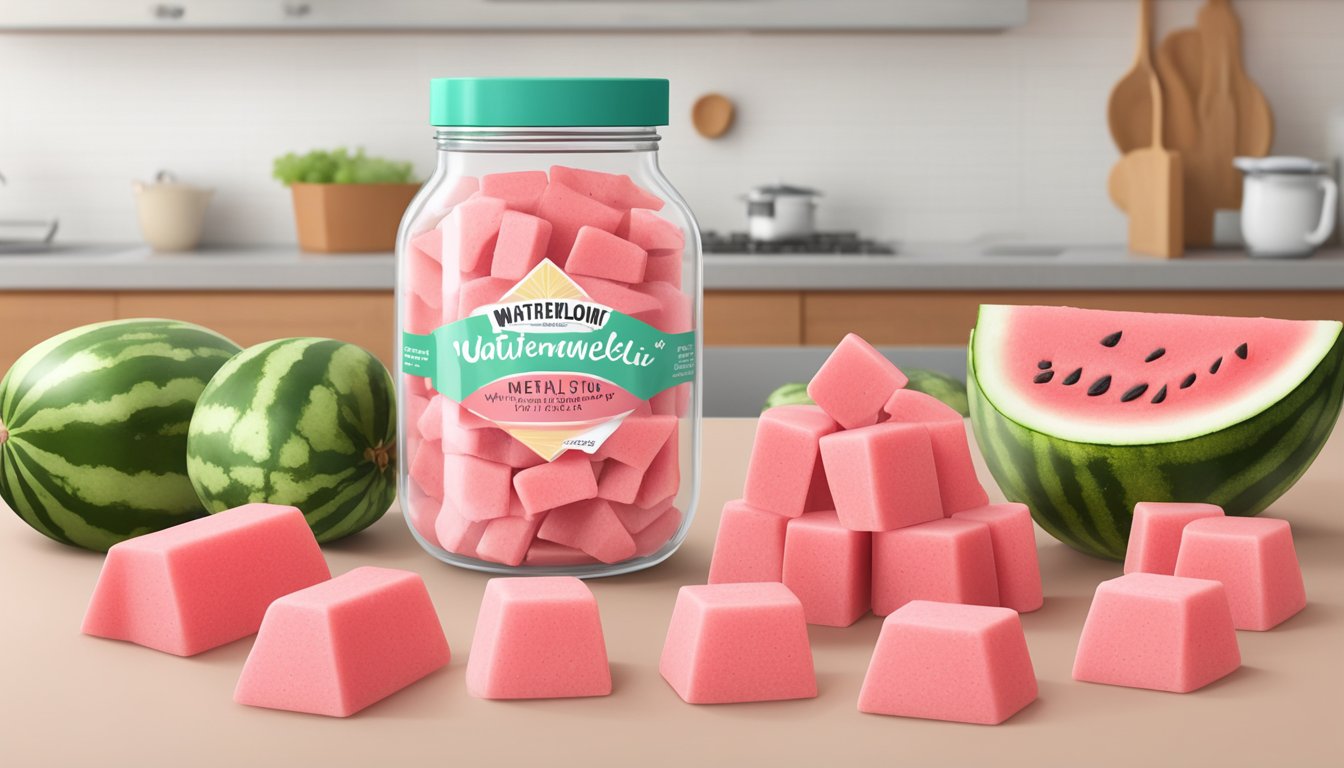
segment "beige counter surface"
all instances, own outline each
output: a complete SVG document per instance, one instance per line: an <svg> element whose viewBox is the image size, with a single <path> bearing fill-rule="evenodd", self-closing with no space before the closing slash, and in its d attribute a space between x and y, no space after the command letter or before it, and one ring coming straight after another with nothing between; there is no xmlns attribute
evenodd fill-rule
<svg viewBox="0 0 1344 768"><path fill-rule="evenodd" d="M0 764L8 766L445 766L800 766L814 768L850 765L955 766L1309 766L1344 765L1344 430L1338 430L1310 472L1269 513L1292 520L1310 601L1305 611L1269 633L1239 632L1244 668L1197 693L1181 695L1075 683L1069 676L1076 643L1095 583L1120 574L1120 566L1079 555L1038 532L1046 605L1022 618L1040 684L1040 699L1002 726L993 727L860 715L855 700L881 622L870 615L849 629L810 628L821 695L816 700L704 707L684 705L661 679L655 669L677 587L704 581L720 506L740 493L753 427L751 420L711 420L706 425L702 503L688 542L670 561L649 572L591 583L601 606L616 689L607 699L490 702L473 699L463 690L464 665L486 576L441 565L418 548L395 511L366 532L325 549L335 574L366 563L415 570L425 576L455 656L449 667L346 721L248 708L232 703L231 693L251 638L187 660L77 632L102 558L49 542L6 511L0 523Z"/></svg>

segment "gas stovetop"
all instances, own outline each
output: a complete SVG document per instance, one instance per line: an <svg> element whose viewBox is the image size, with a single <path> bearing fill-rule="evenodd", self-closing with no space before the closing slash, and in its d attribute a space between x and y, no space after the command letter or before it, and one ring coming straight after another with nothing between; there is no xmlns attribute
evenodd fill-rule
<svg viewBox="0 0 1344 768"><path fill-rule="evenodd" d="M893 244L861 238L856 232L829 232L817 233L805 239L782 241L754 241L744 232L735 232L724 235L711 231L701 233L704 253L715 254L827 254L890 255L896 252Z"/></svg>

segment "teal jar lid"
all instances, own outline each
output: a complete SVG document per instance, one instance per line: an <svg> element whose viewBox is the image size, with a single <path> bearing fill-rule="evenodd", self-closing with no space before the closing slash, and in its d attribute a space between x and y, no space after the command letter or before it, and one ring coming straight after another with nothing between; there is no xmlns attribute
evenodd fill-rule
<svg viewBox="0 0 1344 768"><path fill-rule="evenodd" d="M665 79L639 78L436 78L431 81L431 125L447 127L554 127L659 126L668 124L669 82Z"/></svg>

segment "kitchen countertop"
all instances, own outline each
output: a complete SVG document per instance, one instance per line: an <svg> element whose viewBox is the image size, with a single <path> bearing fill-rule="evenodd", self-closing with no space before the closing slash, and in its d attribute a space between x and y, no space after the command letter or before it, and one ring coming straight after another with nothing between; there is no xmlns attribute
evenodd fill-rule
<svg viewBox="0 0 1344 768"><path fill-rule="evenodd" d="M1292 521L1310 600L1306 610L1270 632L1238 632L1244 667L1224 679L1188 695L1079 683L1070 680L1073 654L1095 584L1120 574L1120 566L1081 555L1037 532L1046 603L1022 619L1040 685L1040 699L999 728L867 715L855 711L856 697L881 621L869 615L848 629L810 627L820 692L816 700L697 707L683 704L657 674L657 662L678 585L704 581L721 504L740 493L754 427L753 420L707 420L701 509L683 549L655 570L591 583L601 607L616 691L607 698L493 703L471 698L464 690L464 665L486 576L440 564L418 549L395 510L364 533L324 548L335 574L369 563L422 572L454 652L451 666L346 720L248 708L230 701L251 638L187 659L78 634L79 623L100 567L101 557L58 545L29 530L11 513L0 517L0 612L9 622L0 639L0 708L7 765L325 766L531 765L576 766L869 765L896 761L904 765L1131 766L1145 764L1196 766L1337 764L1343 750L1344 668L1338 652L1344 639L1344 518L1337 507L1344 485L1336 468L1344 464L1344 427L1337 430L1312 469L1271 511Z"/></svg>
<svg viewBox="0 0 1344 768"><path fill-rule="evenodd" d="M707 255L704 274L706 290L1175 290L1344 290L1344 249L1325 250L1306 260L1264 260L1248 258L1240 251L1204 251L1169 261L1132 254L1121 247L1090 246L1041 251L1022 245L901 244L896 255ZM0 255L0 291L7 290L390 290L395 280L391 254L306 255L290 245L207 250L196 254L157 255L140 246L75 247L42 255Z"/></svg>

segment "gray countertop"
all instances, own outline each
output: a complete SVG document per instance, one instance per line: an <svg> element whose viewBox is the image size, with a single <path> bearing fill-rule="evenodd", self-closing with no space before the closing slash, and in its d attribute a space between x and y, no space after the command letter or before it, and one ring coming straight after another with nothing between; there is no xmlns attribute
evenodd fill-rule
<svg viewBox="0 0 1344 768"><path fill-rule="evenodd" d="M1240 290L1344 290L1344 249L1325 250L1305 260L1250 259L1238 251L1197 252L1169 261L1131 254L1122 248L1102 246L1047 248L1008 245L906 244L897 255L707 255L704 272L706 290ZM387 253L330 255L302 254L293 246L263 246L207 250L193 254L158 255L141 246L87 246L65 246L44 254L0 255L0 290L390 290L394 282L393 257Z"/></svg>

